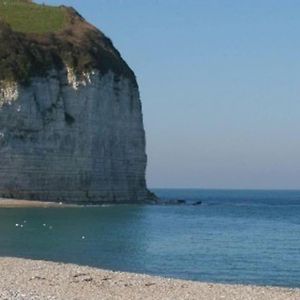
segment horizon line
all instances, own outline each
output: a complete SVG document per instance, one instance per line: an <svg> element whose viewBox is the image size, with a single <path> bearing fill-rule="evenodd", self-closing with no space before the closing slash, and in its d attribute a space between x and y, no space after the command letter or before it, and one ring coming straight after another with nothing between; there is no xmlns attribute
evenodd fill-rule
<svg viewBox="0 0 300 300"><path fill-rule="evenodd" d="M194 187L148 187L148 189L164 189L183 190L188 190L186 189L195 190L219 190L238 191L281 191L300 191L300 188L216 188Z"/></svg>

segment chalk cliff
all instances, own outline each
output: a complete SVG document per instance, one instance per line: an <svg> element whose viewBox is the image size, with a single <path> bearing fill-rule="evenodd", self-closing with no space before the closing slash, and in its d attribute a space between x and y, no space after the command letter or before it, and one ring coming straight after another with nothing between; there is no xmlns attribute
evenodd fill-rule
<svg viewBox="0 0 300 300"><path fill-rule="evenodd" d="M16 30L0 13L0 197L18 198L36 200L74 202L134 202L154 200L155 196L146 189L145 172L147 158L145 152L145 136L139 92L135 76L108 38L104 34L88 23L73 9L61 6L55 12L63 13L64 21L61 29L51 32L31 32L26 29ZM22 0L16 4L36 9L37 13L44 7Z"/></svg>

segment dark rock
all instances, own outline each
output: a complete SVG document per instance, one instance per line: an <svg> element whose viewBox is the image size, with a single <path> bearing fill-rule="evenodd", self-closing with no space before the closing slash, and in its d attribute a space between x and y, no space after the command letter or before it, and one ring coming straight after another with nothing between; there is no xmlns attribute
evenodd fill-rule
<svg viewBox="0 0 300 300"><path fill-rule="evenodd" d="M179 199L170 199L166 200L159 200L158 199L157 204L164 205L183 205L187 204L186 201L187 200Z"/></svg>

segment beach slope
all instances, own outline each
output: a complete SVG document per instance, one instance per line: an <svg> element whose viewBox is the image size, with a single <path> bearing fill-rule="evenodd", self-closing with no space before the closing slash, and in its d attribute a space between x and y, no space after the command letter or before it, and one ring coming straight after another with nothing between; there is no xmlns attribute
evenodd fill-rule
<svg viewBox="0 0 300 300"><path fill-rule="evenodd" d="M293 300L300 299L300 289L294 289L282 288L215 284L168 279L158 277L134 274L108 271L87 267L67 264L39 261L11 258L0 258L0 299L41 299L90 299L169 299L176 300L189 299L206 300L213 299L244 300L248 299Z"/></svg>

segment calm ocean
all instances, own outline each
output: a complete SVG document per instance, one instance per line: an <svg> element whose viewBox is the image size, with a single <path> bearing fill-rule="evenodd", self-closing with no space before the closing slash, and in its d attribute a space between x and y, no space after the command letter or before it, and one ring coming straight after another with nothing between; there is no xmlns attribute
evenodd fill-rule
<svg viewBox="0 0 300 300"><path fill-rule="evenodd" d="M228 190L158 189L153 191L161 197L167 199L185 199L189 201L201 200L203 204L199 206L141 206L136 205L112 206L92 208L26 208L0 209L0 256L13 256L75 263L116 270L153 274L202 281L300 287L300 191L234 191ZM18 227L14 224L24 225Z"/></svg>

